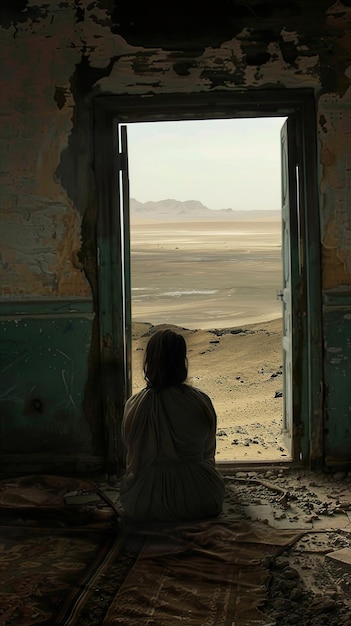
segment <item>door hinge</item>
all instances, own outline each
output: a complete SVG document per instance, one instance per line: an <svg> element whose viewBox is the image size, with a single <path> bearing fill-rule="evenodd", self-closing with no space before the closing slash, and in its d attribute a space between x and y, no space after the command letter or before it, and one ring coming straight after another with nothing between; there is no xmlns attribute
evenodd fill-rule
<svg viewBox="0 0 351 626"><path fill-rule="evenodd" d="M126 154L124 153L118 153L117 158L117 167L119 171L126 171L127 167L127 161Z"/></svg>

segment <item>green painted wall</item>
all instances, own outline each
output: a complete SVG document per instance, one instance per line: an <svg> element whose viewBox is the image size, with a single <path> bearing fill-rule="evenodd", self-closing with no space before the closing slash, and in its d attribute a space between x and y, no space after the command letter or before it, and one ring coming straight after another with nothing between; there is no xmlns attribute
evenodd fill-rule
<svg viewBox="0 0 351 626"><path fill-rule="evenodd" d="M339 289L330 294L325 298L324 313L325 341L324 347L325 351L324 365L326 390L325 391L325 417L324 452L327 463L331 465L346 464L350 461L351 439L351 299L348 293Z"/></svg>
<svg viewBox="0 0 351 626"><path fill-rule="evenodd" d="M25 316L20 319L12 318L0 321L1 345L0 365L1 375L0 387L1 409L1 453L88 453L91 449L91 431L83 413L83 402L87 380L87 361L91 338L91 320L89 316L79 317L39 317L36 318Z"/></svg>

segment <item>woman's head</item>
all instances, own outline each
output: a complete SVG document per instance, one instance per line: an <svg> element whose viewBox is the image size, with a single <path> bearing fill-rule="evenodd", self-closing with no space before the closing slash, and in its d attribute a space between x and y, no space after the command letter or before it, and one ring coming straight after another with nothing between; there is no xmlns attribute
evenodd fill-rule
<svg viewBox="0 0 351 626"><path fill-rule="evenodd" d="M144 371L144 377L148 386L157 389L161 389L168 386L179 385L185 381L187 377L186 343L183 337L169 329L158 331L150 338L146 348L143 367Z"/></svg>

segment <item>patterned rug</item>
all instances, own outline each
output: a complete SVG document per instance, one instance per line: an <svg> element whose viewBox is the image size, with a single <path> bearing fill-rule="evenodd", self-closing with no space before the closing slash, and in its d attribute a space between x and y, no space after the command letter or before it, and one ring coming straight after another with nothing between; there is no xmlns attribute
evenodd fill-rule
<svg viewBox="0 0 351 626"><path fill-rule="evenodd" d="M0 512L6 521L0 528L0 624L4 626L64 625L95 626L118 624L125 626L171 626L180 623L192 626L234 626L265 625L270 623L260 610L266 599L268 579L267 560L295 541L298 535L287 531L280 531L236 517L228 512L214 520L176 525L133 526L116 522L116 515L97 516L93 506L70 507L65 504L65 493L77 490L83 493L94 492L94 486L90 482L46 476L0 481Z"/></svg>

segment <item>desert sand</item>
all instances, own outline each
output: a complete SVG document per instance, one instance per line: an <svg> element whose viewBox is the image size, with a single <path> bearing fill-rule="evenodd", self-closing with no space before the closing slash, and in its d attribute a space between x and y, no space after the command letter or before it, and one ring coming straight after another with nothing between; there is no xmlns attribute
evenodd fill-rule
<svg viewBox="0 0 351 626"><path fill-rule="evenodd" d="M249 461L286 460L290 457L282 435L283 391L281 302L276 298L281 286L281 221L241 222L133 223L131 229L131 253L133 344L132 360L133 392L143 388L142 361L145 347L150 334L158 328L171 327L183 334L187 342L189 363L189 383L202 389L211 396L218 418L217 441L217 462L241 460Z"/></svg>

